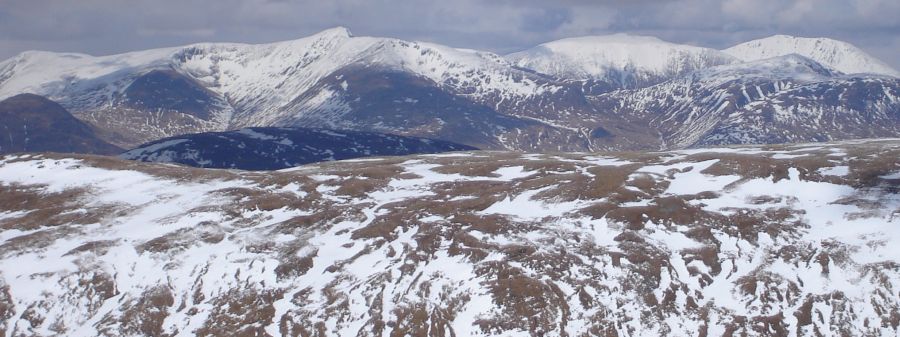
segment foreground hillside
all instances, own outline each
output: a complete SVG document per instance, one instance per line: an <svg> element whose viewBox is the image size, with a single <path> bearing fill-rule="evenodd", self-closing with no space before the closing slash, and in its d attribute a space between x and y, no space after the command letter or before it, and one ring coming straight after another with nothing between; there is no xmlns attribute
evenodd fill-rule
<svg viewBox="0 0 900 337"><path fill-rule="evenodd" d="M7 336L194 336L478 336L768 336L897 335L900 324L900 230L900 139L817 145L695 150L655 153L622 153L539 155L498 152L476 152L334 162L265 173L197 169L88 156L70 158L44 154L6 156L0 162L0 329Z"/></svg>

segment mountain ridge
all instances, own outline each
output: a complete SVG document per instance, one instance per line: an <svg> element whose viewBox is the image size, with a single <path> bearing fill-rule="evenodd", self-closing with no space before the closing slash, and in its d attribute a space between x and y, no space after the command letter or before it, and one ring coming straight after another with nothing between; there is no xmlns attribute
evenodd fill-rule
<svg viewBox="0 0 900 337"><path fill-rule="evenodd" d="M897 83L885 75L857 74L846 75L809 57L784 55L764 61L740 62L718 51L669 43L655 38L626 36L576 38L567 41L598 40L594 47L609 43L673 50L675 56L652 57L642 66L655 72L645 73L632 64L627 46L617 51L586 47L592 53L624 52L625 56L613 60L622 64L613 78L561 77L517 65L515 61L497 54L396 39L355 36L341 27L297 40L265 44L201 44L100 57L71 54L33 53L0 63L0 96L25 88L47 95L71 111L75 116L110 133L126 137L111 140L124 149L175 135L257 127L304 127L355 130L439 139L486 149L536 151L563 151L649 149L687 142L664 138L643 119L615 113L634 100L621 99L629 93L646 93L646 88L726 69L746 87L756 86L755 82L769 81L761 92L780 91L780 83L810 81L796 76L813 76L825 86L842 86L841 79L864 76L883 88L865 87L870 92L894 93ZM859 106L872 106L877 115L892 115L893 101L870 95L850 95L863 101L837 101L828 103L828 109L850 111ZM723 139L766 139L763 134L750 137L727 137ZM795 66L819 69L814 74L796 70ZM690 98L699 102L710 98L697 95ZM599 64L616 63L606 59L598 59ZM854 133L839 133L839 137L853 137ZM794 102L808 97L788 97ZM874 121L863 119L860 125Z"/></svg>
<svg viewBox="0 0 900 337"><path fill-rule="evenodd" d="M580 80L605 80L623 88L632 88L654 84L698 70L737 62L733 57L713 49L671 43L649 36L615 34L603 36L590 36L570 38L548 42L524 51L506 55L516 65L559 77Z"/></svg>
<svg viewBox="0 0 900 337"><path fill-rule="evenodd" d="M745 42L728 48L722 51L745 61L753 61L795 53L809 58L847 74L871 73L899 77L900 72L855 46L846 42L828 38L807 38L784 35L775 35L769 37Z"/></svg>

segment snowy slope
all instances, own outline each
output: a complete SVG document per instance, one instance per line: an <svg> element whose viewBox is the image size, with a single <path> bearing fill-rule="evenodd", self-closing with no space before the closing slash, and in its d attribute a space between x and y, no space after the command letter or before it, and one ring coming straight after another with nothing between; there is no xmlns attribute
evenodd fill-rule
<svg viewBox="0 0 900 337"><path fill-rule="evenodd" d="M0 97L4 98L21 93L32 93L56 99L61 98L66 92L88 90L92 88L107 88L114 91L122 80L133 72L139 72L143 69L163 66L168 62L168 58L178 48L169 48L135 52L111 56L95 57L84 54L31 51L22 53L0 63ZM105 94L114 94L110 91Z"/></svg>
<svg viewBox="0 0 900 337"><path fill-rule="evenodd" d="M6 156L0 159L0 327L6 336L556 336L793 336L837 335L894 336L898 334L900 271L897 182L900 177L900 140L757 148L727 148L667 152L542 155L503 152L446 154L336 162L266 173L198 169L121 161L104 157L67 158L57 155Z"/></svg>
<svg viewBox="0 0 900 337"><path fill-rule="evenodd" d="M671 81L676 82L692 81L707 85L720 85L728 82L761 80L774 81L792 81L806 83L823 81L840 75L829 68L810 58L795 54L790 54L782 56L726 65L700 70L687 76Z"/></svg>
<svg viewBox="0 0 900 337"><path fill-rule="evenodd" d="M822 64L833 68L841 72L848 74L868 73L895 76L900 76L900 72L849 43L826 38L806 38L783 35L777 35L770 37L746 42L724 50L728 54L745 61L751 61L758 60L791 54L798 54L812 59Z"/></svg>
<svg viewBox="0 0 900 337"><path fill-rule="evenodd" d="M595 104L602 109L609 109L638 123L649 124L659 131L663 147L676 148L729 144L781 143L881 137L896 137L900 132L900 79L883 76L860 76L842 75L808 58L794 54L745 63L715 67L654 86L632 91L621 91L594 97Z"/></svg>
<svg viewBox="0 0 900 337"><path fill-rule="evenodd" d="M701 69L736 62L735 58L713 49L682 45L666 42L654 37L622 34L605 36L594 36L564 39L543 44L528 50L505 56L518 66L531 69L562 78L582 80L590 79L610 81L622 87L631 88L653 84Z"/></svg>

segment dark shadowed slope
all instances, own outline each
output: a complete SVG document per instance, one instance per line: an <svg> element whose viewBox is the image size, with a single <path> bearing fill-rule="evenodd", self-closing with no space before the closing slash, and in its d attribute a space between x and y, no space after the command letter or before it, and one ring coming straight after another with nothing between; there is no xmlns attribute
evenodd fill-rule
<svg viewBox="0 0 900 337"><path fill-rule="evenodd" d="M57 152L103 154L113 154L121 152L121 149L98 138L91 126L75 118L64 108L58 104L42 96L31 94L21 94L0 101L0 153L27 152Z"/></svg>
<svg viewBox="0 0 900 337"><path fill-rule="evenodd" d="M309 163L373 156L387 156L438 153L452 151L477 150L473 147L444 141L367 132L337 131L322 129L292 128L247 128L235 131L192 134L167 138L146 144L122 154L121 158L150 162L160 162L179 163L191 166L211 168L232 168L248 170L273 170L291 167Z"/></svg>

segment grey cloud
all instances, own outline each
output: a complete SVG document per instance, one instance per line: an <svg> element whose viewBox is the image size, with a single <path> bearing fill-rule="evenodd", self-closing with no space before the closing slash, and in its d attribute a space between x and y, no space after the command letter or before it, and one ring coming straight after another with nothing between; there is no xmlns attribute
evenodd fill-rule
<svg viewBox="0 0 900 337"><path fill-rule="evenodd" d="M520 27L520 29L526 32L549 32L554 31L561 27L564 24L571 21L573 17L571 10L563 8L549 8L545 9L541 9L530 13L526 13L523 18Z"/></svg>

